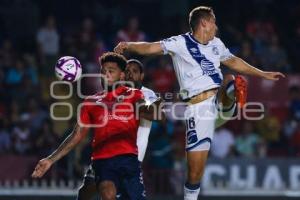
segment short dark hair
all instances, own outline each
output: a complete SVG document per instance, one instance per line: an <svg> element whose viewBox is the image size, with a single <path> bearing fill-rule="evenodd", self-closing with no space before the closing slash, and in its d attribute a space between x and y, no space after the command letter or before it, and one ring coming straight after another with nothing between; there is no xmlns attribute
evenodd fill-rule
<svg viewBox="0 0 300 200"><path fill-rule="evenodd" d="M138 65L140 72L140 73L144 73L144 66L143 65L139 60L135 59L131 59L127 61L127 64L134 63Z"/></svg>
<svg viewBox="0 0 300 200"><path fill-rule="evenodd" d="M108 62L112 62L117 63L118 67L123 71L125 71L126 66L127 62L127 60L123 55L113 52L108 52L104 53L99 59L99 62L101 66L105 63Z"/></svg>
<svg viewBox="0 0 300 200"><path fill-rule="evenodd" d="M189 13L189 25L191 30L194 31L195 31L200 20L205 18L206 19L212 16L213 12L213 9L210 7L204 6L200 6L195 8Z"/></svg>

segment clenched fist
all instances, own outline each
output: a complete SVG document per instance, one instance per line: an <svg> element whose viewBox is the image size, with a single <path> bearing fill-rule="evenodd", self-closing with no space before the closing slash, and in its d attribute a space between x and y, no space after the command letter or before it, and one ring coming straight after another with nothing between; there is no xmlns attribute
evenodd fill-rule
<svg viewBox="0 0 300 200"><path fill-rule="evenodd" d="M127 42L121 42L114 48L114 52L121 54L123 54L126 49L128 49L129 45Z"/></svg>

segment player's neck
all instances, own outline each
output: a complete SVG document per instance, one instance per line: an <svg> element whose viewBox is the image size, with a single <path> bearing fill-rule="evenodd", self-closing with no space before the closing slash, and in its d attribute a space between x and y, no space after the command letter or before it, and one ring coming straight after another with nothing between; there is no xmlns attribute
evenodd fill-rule
<svg viewBox="0 0 300 200"><path fill-rule="evenodd" d="M204 45L208 44L209 40L210 39L206 39L208 38L203 34L199 34L198 32L192 32L192 35L199 43Z"/></svg>
<svg viewBox="0 0 300 200"><path fill-rule="evenodd" d="M142 83L141 82L137 82L134 84L136 89L141 89L142 87Z"/></svg>
<svg viewBox="0 0 300 200"><path fill-rule="evenodd" d="M107 88L107 91L110 92L116 89L122 85L120 84L118 84L114 86L109 86L108 84Z"/></svg>

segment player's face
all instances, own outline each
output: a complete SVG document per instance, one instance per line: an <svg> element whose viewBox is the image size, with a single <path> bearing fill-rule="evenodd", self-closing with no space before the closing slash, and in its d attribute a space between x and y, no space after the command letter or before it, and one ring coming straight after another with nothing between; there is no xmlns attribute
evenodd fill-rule
<svg viewBox="0 0 300 200"><path fill-rule="evenodd" d="M123 81L125 76L124 72L119 68L117 63L113 62L105 62L102 66L101 70L101 74L104 75L105 78L108 85L109 86L111 86L118 81Z"/></svg>
<svg viewBox="0 0 300 200"><path fill-rule="evenodd" d="M207 21L207 34L210 40L214 38L217 32L218 28L216 24L216 19L214 14L212 14L212 18L211 16Z"/></svg>
<svg viewBox="0 0 300 200"><path fill-rule="evenodd" d="M201 31L206 37L206 38L208 41L213 39L215 36L217 32L218 28L217 28L215 15L212 12L212 14L209 18L201 20L200 23L201 23L200 26L202 27Z"/></svg>
<svg viewBox="0 0 300 200"><path fill-rule="evenodd" d="M142 82L144 77L144 73L141 73L140 69L138 65L139 64L133 63L128 63L125 72L125 78L127 81L131 81L135 83L140 83Z"/></svg>

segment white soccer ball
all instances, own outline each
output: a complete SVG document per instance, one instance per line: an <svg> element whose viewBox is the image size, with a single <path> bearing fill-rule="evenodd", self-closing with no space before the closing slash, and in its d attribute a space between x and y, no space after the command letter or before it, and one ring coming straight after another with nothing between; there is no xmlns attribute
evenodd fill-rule
<svg viewBox="0 0 300 200"><path fill-rule="evenodd" d="M80 63L79 60L74 57L68 56L63 56L65 57L61 57L57 62L55 66L55 73L58 79L61 80L65 81L74 82L78 80L81 77L82 73L82 68Z"/></svg>

